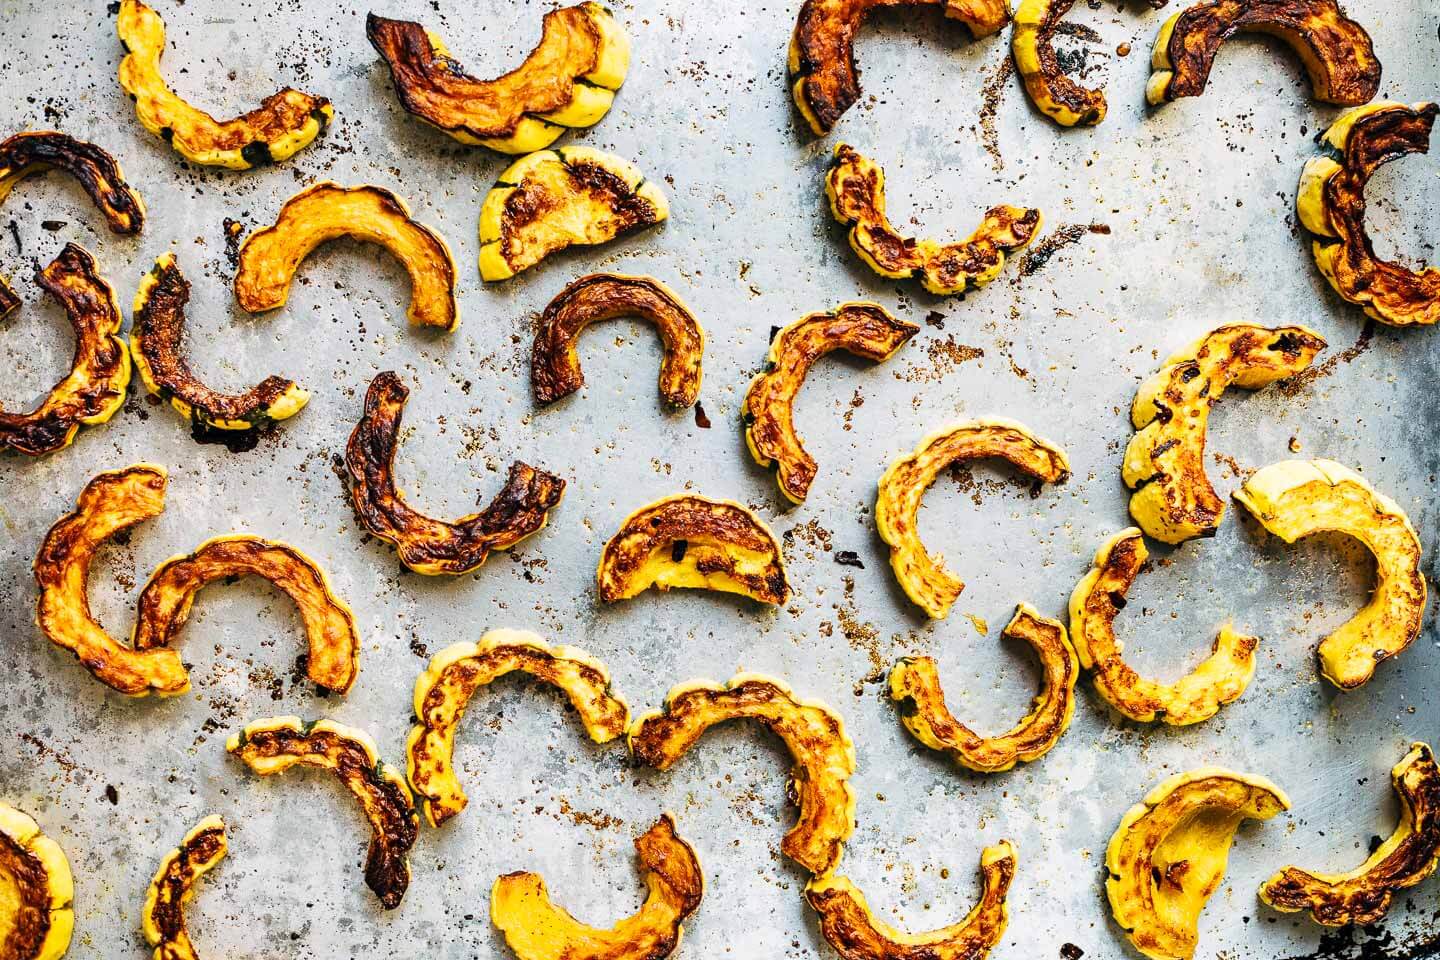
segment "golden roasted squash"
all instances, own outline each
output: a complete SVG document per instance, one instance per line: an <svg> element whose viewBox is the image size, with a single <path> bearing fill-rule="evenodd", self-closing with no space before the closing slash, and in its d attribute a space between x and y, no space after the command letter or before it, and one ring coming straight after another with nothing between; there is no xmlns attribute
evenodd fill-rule
<svg viewBox="0 0 1440 960"><path fill-rule="evenodd" d="M628 232L656 225L669 216L668 202L658 184L645 178L631 163L613 155L589 148L571 147L529 153L502 172L483 202L479 224L481 277L486 281L502 281L538 263L548 255L571 246L602 244Z"/></svg>
<svg viewBox="0 0 1440 960"><path fill-rule="evenodd" d="M320 244L344 235L386 247L405 267L412 281L412 294L407 313L411 325L453 330L459 321L455 291L456 269L445 239L432 229L413 220L404 201L385 188L368 185L346 188L329 181L316 183L290 198L282 207L275 223L248 236L240 248L234 288L240 306L251 313L277 309L285 304L295 273L302 261Z"/></svg>
<svg viewBox="0 0 1440 960"><path fill-rule="evenodd" d="M329 100L286 88L266 98L258 108L228 121L219 121L171 91L160 72L160 60L166 48L166 28L161 16L140 0L121 0L117 18L117 32L127 54L119 67L119 82L134 102L137 116L144 128L166 140L178 154L197 164L243 170L284 160L312 142L334 116Z"/></svg>
<svg viewBox="0 0 1440 960"><path fill-rule="evenodd" d="M416 722L409 735L407 749L407 776L428 821L437 827L461 812L468 802L453 765L454 736L467 705L480 688L510 673L521 672L563 691L593 742L605 744L626 733L630 713L624 700L610 690L610 674L604 665L576 647L551 646L529 631L501 629L488 631L478 643L458 642L435 655L416 681L412 700Z"/></svg>
<svg viewBox="0 0 1440 960"><path fill-rule="evenodd" d="M877 362L886 360L920 330L916 325L895 319L879 304L864 302L843 303L834 311L808 314L772 336L765 369L753 379L741 408L747 446L756 463L774 469L781 491L794 503L803 502L819 468L802 443L794 427L794 401L813 363L824 355L837 350Z"/></svg>
<svg viewBox="0 0 1440 960"><path fill-rule="evenodd" d="M1403 651L1420 633L1427 596L1426 582L1420 566L1421 546L1417 533L1401 507L1352 470L1332 460L1282 461L1257 471L1233 496L1271 533L1288 543L1316 533L1336 531L1362 543L1376 559L1375 587L1367 604L1320 643L1318 653L1322 675L1343 690L1355 689L1371 678L1378 663Z"/></svg>
<svg viewBox="0 0 1440 960"><path fill-rule="evenodd" d="M1305 370L1327 342L1311 329L1301 326L1271 328L1244 323L1221 326L1170 357L1159 371L1142 384L1132 404L1132 421L1137 431L1126 448L1122 470L1124 482L1134 491L1130 500L1130 514L1147 535L1171 544L1202 536L1213 536L1223 517L1225 505L1208 480L1205 469L1206 432L1211 407L1231 385L1252 391Z"/></svg>
<svg viewBox="0 0 1440 960"><path fill-rule="evenodd" d="M683 934L682 922L698 907L704 891L704 877L693 848L676 834L673 818L667 813L634 843L643 868L648 895L639 911L606 930L584 924L551 902L543 877L529 872L509 873L496 879L491 896L491 919L519 960L662 960L677 950Z"/></svg>
<svg viewBox="0 0 1440 960"><path fill-rule="evenodd" d="M1059 31L1059 25L1074 5L1075 0L1022 0L1015 13L1012 37L1012 56L1030 100L1037 108L1062 126L1097 125L1104 120L1108 106L1103 90L1081 86L1067 74L1053 45L1054 38Z"/></svg>
<svg viewBox="0 0 1440 960"><path fill-rule="evenodd" d="M59 960L68 950L74 927L74 884L69 862L64 852L56 842L42 833L38 824L23 812L0 802L0 957L4 960Z"/></svg>
<svg viewBox="0 0 1440 960"><path fill-rule="evenodd" d="M199 879L216 867L225 856L228 848L225 825L221 816L212 815L205 818L186 834L180 845L164 857L148 888L142 914L142 931L147 941L154 949L153 960L199 960L188 932L185 914L186 905L195 897L195 886Z"/></svg>
<svg viewBox="0 0 1440 960"><path fill-rule="evenodd" d="M546 12L543 20L541 41L518 68L489 82L468 75L436 35L417 22L386 19L370 12L365 26L370 43L387 63L402 108L463 143L481 145L505 153L528 153L548 146L567 129L589 127L604 117L628 71L629 43L623 28L607 8L593 1Z"/></svg>
<svg viewBox="0 0 1440 960"><path fill-rule="evenodd" d="M875 513L877 532L891 548L891 565L896 578L909 598L933 619L944 619L965 586L963 581L946 571L939 559L928 554L918 535L918 511L926 490L946 467L980 459L1002 459L1024 474L1044 483L1064 483L1070 475L1068 459L1059 447L1032 434L1026 426L1006 419L993 418L971 421L941 430L924 439L914 452L893 461L879 482Z"/></svg>
<svg viewBox="0 0 1440 960"><path fill-rule="evenodd" d="M374 741L364 732L326 719L303 723L298 717L288 716L256 720L228 739L226 749L245 763L251 771L262 776L282 773L294 766L303 765L331 771L358 801L373 832L364 867L366 883L387 910L398 906L410 882L409 852L418 836L419 817L404 776L380 759Z"/></svg>
<svg viewBox="0 0 1440 960"><path fill-rule="evenodd" d="M637 717L626 735L631 752L641 763L666 771L688 751L709 728L741 717L759 721L784 742L795 762L786 792L799 803L799 821L784 835L781 851L814 874L827 874L838 865L845 842L855 830L855 799L848 781L855 768L855 750L841 717L823 702L798 700L785 683L763 675L739 673L723 686L706 681L694 681L671 688L662 709Z"/></svg>

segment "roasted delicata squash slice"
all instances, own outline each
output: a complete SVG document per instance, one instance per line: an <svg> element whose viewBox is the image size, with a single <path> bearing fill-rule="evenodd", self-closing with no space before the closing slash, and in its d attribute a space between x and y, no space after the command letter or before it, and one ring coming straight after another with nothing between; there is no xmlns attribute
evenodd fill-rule
<svg viewBox="0 0 1440 960"><path fill-rule="evenodd" d="M1360 24L1344 15L1337 0L1204 0L1176 13L1163 25L1154 44L1147 98L1152 106L1203 93L1220 46L1233 35L1244 32L1260 32L1280 38L1298 54L1309 76L1313 98L1323 102L1354 106L1367 103L1378 93L1382 67L1375 55L1371 38Z"/></svg>
<svg viewBox="0 0 1440 960"><path fill-rule="evenodd" d="M197 882L218 865L227 853L228 845L225 823L219 815L212 815L205 818L186 834L180 844L163 858L148 888L142 914L142 931L147 941L154 949L153 960L199 960L187 929L185 911L187 905L195 896Z"/></svg>
<svg viewBox="0 0 1440 960"><path fill-rule="evenodd" d="M1009 841L985 848L980 859L983 888L981 899L963 920L940 929L918 934L905 933L876 918L863 894L849 878L830 875L813 878L806 886L805 897L820 916L821 932L842 960L983 960L1002 937L1008 921L1007 894L1016 869L1016 853Z"/></svg>
<svg viewBox="0 0 1440 960"><path fill-rule="evenodd" d="M453 767L454 734L467 706L479 689L510 673L521 672L555 687L565 694L593 742L608 743L624 734L629 724L629 711L625 701L611 691L609 671L603 664L577 648L549 645L532 632L500 629L487 632L478 643L458 642L437 654L415 683L413 702L416 722L410 733L407 748L407 769L409 780L428 821L436 827L463 811L468 801Z"/></svg>
<svg viewBox="0 0 1440 960"><path fill-rule="evenodd" d="M1190 960L1198 944L1198 918L1205 904L1223 880L1234 833L1243 819L1268 819L1291 806L1282 789L1263 777L1232 772L1218 767L1207 767L1169 777L1126 813L1107 847L1107 894L1115 920L1140 952L1156 960Z"/></svg>
<svg viewBox="0 0 1440 960"><path fill-rule="evenodd" d="M165 82L159 63L167 45L164 20L141 0L121 0L117 20L117 33L127 52L119 68L119 82L134 102L137 116L144 128L166 140L176 152L193 163L242 170L285 160L309 144L326 128L335 113L329 101L287 87L264 99L258 108L233 119L221 122L174 93Z"/></svg>
<svg viewBox="0 0 1440 960"><path fill-rule="evenodd" d="M875 515L878 534L891 547L891 565L896 578L910 599L934 619L944 619L965 586L962 581L945 570L939 558L929 555L918 535L918 514L923 496L941 472L953 465L981 459L1003 459L1024 474L1044 483L1063 483L1071 475L1066 454L1053 443L1035 436L1022 423L996 418L971 421L937 431L922 442L913 453L893 461L879 482Z"/></svg>
<svg viewBox="0 0 1440 960"><path fill-rule="evenodd" d="M413 286L407 315L412 326L453 330L458 323L455 264L447 244L437 232L413 219L405 202L390 191L377 186L343 187L332 182L319 182L290 198L282 207L275 223L248 236L240 248L234 287L238 303L251 313L277 309L285 304L296 271L305 258L321 244L344 235L383 246L406 268Z"/></svg>
<svg viewBox="0 0 1440 960"><path fill-rule="evenodd" d="M56 842L42 833L38 824L24 812L0 803L0 958L7 960L59 960L68 950L74 927L74 888L72 872L66 855Z"/></svg>
<svg viewBox="0 0 1440 960"><path fill-rule="evenodd" d="M1122 470L1124 482L1131 488L1130 511L1137 524L1150 536L1173 545L1195 537L1213 536L1223 518L1225 505L1208 480L1204 466L1206 434L1211 407L1231 385L1253 391L1305 370L1327 342L1314 331L1302 326L1271 328L1238 322L1217 328L1169 358L1161 369L1140 386L1132 406L1132 421L1137 431L1126 448Z"/></svg>
<svg viewBox="0 0 1440 960"><path fill-rule="evenodd" d="M1375 556L1376 565L1375 585L1368 604L1319 643L1318 654L1322 675L1341 689L1354 689L1369 680L1379 662L1394 656L1410 645L1421 629L1427 595L1426 581L1420 567L1421 545L1417 533L1400 506L1351 469L1331 460L1283 461L1257 471L1233 496L1271 533L1289 544L1314 533L1337 532L1358 540Z"/></svg>
<svg viewBox="0 0 1440 960"><path fill-rule="evenodd" d="M789 325L772 338L764 370L753 379L742 406L746 442L752 456L761 466L773 468L781 491L794 503L804 502L819 467L804 447L794 425L794 401L810 369L819 358L838 349L877 363L886 360L920 330L916 325L893 318L881 305L865 302L844 303L832 312L812 313Z"/></svg>
<svg viewBox="0 0 1440 960"><path fill-rule="evenodd" d="M659 392L668 405L677 409L693 406L697 402L701 383L705 335L702 327L682 300L665 285L652 277L600 273L583 276L568 285L548 304L540 319L532 350L531 377L532 390L537 403L549 404L577 392L585 382L577 351L578 336L590 323L622 317L637 317L654 323L660 336L664 353L659 376Z"/></svg>
<svg viewBox="0 0 1440 960"><path fill-rule="evenodd" d="M225 748L258 775L279 774L299 764L331 771L358 801L372 831L365 867L365 881L387 910L398 906L410 882L409 852L418 836L419 817L403 775L380 759L370 735L327 719L303 723L298 717L288 716L257 720L230 737Z"/></svg>
<svg viewBox="0 0 1440 960"><path fill-rule="evenodd" d="M570 147L554 150L543 150L525 156L503 171L483 202L479 226L481 276L484 281L502 281L538 263L548 255L571 246L603 244L629 232L658 224L669 216L668 201L657 183L646 179L633 165L619 157L589 148Z"/></svg>
<svg viewBox="0 0 1440 960"><path fill-rule="evenodd" d="M541 42L518 68L489 82L469 76L433 32L414 22L387 19L370 13L366 25L369 40L388 66L403 109L463 143L484 146L504 153L523 154L547 147L567 129L589 127L605 116L628 71L629 45L623 28L607 8L593 1L553 10L543 17Z"/></svg>
<svg viewBox="0 0 1440 960"><path fill-rule="evenodd" d="M543 878L530 872L510 873L497 878L491 893L491 918L519 960L662 960L675 952L683 935L682 923L698 907L704 891L704 876L693 848L677 835L672 817L667 813L634 843L643 868L648 895L639 911L606 930L583 924L551 901Z"/></svg>
<svg viewBox="0 0 1440 960"><path fill-rule="evenodd" d="M1418 270L1378 257L1366 229L1366 184L1380 165L1410 154L1428 152L1431 132L1440 107L1433 103L1404 104L1381 102L1348 113L1327 130L1322 140L1330 154L1308 160L1301 177L1296 207L1302 224L1314 235L1311 252L1322 274L1341 298L1361 306L1371 318L1396 327L1440 323L1440 268L1431 265Z"/></svg>
<svg viewBox="0 0 1440 960"><path fill-rule="evenodd" d="M834 219L850 228L848 236L850 246L870 268L883 277L900 279L918 276L926 290L937 295L954 295L989 283L1002 269L1006 256L1028 245L1041 228L1040 210L1003 205L988 210L980 226L964 241L946 244L933 240L902 237L892 226L886 214L884 171L877 163L842 143L837 146L826 180L826 192Z"/></svg>
<svg viewBox="0 0 1440 960"><path fill-rule="evenodd" d="M652 586L662 589L694 588L741 594L761 602L779 605L789 600L790 590L778 541L761 520L740 504L685 494L660 499L630 514L605 546L597 571L599 597L607 602L632 598Z"/></svg>
<svg viewBox="0 0 1440 960"><path fill-rule="evenodd" d="M1096 125L1104 120L1109 105L1102 90L1081 86L1067 74L1053 45L1061 23L1074 5L1075 0L1021 0L1015 15L1015 24L1012 34L1012 55L1030 100L1037 108L1062 126Z"/></svg>

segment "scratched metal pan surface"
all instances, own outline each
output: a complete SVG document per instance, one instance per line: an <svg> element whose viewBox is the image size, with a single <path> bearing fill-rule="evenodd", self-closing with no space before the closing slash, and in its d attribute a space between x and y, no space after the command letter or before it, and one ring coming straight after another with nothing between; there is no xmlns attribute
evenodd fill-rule
<svg viewBox="0 0 1440 960"><path fill-rule="evenodd" d="M1137 585L1118 627L1138 667L1170 679L1197 663L1224 621L1263 637L1252 687L1211 721L1183 730L1122 722L1083 683L1075 724L1047 757L998 776L969 775L919 746L900 725L881 678L899 655L933 654L959 717L991 733L1024 714L1039 677L1027 653L998 638L1017 601L1057 617L1100 542L1129 523L1119 469L1134 389L1172 351L1225 320L1310 324L1330 341L1318 374L1296 390L1227 395L1212 417L1210 476L1226 498L1250 471L1299 453L1353 464L1408 512L1433 558L1440 342L1434 331L1370 330L1320 279L1292 212L1297 175L1335 109L1313 104L1298 59L1269 39L1230 41L1205 96L1145 112L1148 49L1166 14L1139 4L1079 4L1066 58L1109 93L1110 115L1098 129L1061 130L1031 108L1010 68L1007 35L976 42L934 10L876 17L858 44L865 95L824 141L799 128L783 75L795 3L640 1L615 7L634 44L630 79L602 123L563 140L616 152L666 187L673 215L661 228L599 248L557 255L503 285L483 286L476 271L478 206L508 159L457 144L406 116L364 35L365 4L155 0L170 29L164 71L181 94L227 117L287 84L331 98L337 115L328 134L281 166L241 173L192 168L141 127L114 77L121 51L106 4L0 0L6 68L0 103L7 130L59 128L112 150L150 208L142 236L116 238L62 175L26 180L0 208L0 265L25 300L0 337L5 406L31 404L66 368L71 342L29 275L73 239L93 251L126 308L154 256L173 248L193 284L188 351L203 377L226 389L282 373L313 391L310 406L242 452L196 443L175 413L133 392L122 413L54 456L0 461L0 800L29 810L69 853L77 878L76 958L145 956L137 916L156 862L205 814L227 817L231 855L203 884L191 922L205 957L505 957L486 905L495 875L534 869L577 917L606 927L641 902L631 840L668 809L701 856L708 887L680 950L683 957L832 957L800 895L806 877L778 851L787 824L784 748L752 724L715 729L668 774L630 767L622 746L594 747L553 690L506 679L473 701L456 752L470 808L416 845L413 883L400 909L384 913L361 881L366 829L352 801L322 774L258 780L224 755L224 738L254 717L321 714L369 730L390 762L402 762L413 682L432 652L495 627L527 628L600 657L634 709L650 709L677 682L761 670L840 710L858 747L858 827L844 865L885 918L916 932L958 920L976 899L979 850L1005 837L1017 844L1020 864L998 959L1059 957L1066 943L1100 959L1134 955L1104 905L1103 847L1125 810L1170 773L1209 763L1269 776L1290 792L1293 812L1240 830L1225 881L1201 918L1201 958L1346 957L1351 938L1385 957L1440 935L1440 886L1433 878L1401 897L1381 931L1334 936L1258 903L1257 884L1282 864L1348 870L1397 816L1386 773L1413 740L1440 736L1435 628L1349 696L1318 679L1313 645L1364 601L1371 571L1355 546L1322 537L1286 549L1232 510L1216 538L1165 551ZM296 676L299 622L286 598L254 580L203 591L181 640L195 688L181 699L133 701L108 692L36 632L31 562L43 534L96 472L141 461L163 463L172 476L165 512L103 550L89 580L96 614L115 636L128 636L137 588L160 561L213 535L238 531L287 540L318 560L355 611L364 641L359 681L348 697L323 699ZM495 494L513 458L563 474L568 492L544 532L464 578L434 579L404 572L391 548L359 530L334 469L371 376L396 369L412 389L396 472L412 503L434 516L460 516ZM461 326L449 336L407 330L408 278L377 248L337 241L306 260L286 308L252 318L233 304L223 220L263 227L288 197L318 179L389 187L447 239L460 265ZM600 547L631 509L681 490L747 502L782 536L796 597L779 611L726 595L681 590L602 607L593 583ZM1075 476L1039 493L986 466L942 479L926 497L920 532L968 584L949 619L927 624L896 587L872 521L875 485L886 464L942 425L980 415L1016 418L1065 447ZM885 165L892 217L909 233L957 238L1001 201L1042 207L1050 241L963 302L875 276L853 255L822 201L828 154L843 139ZM881 366L830 358L814 369L798 405L798 425L821 470L807 503L791 509L744 449L738 409L774 326L854 298L875 299L923 330ZM584 390L543 411L529 399L528 356L536 314L572 278L597 269L655 275L685 297L708 331L700 418L663 411L655 388L659 339L640 321L600 324L583 338ZM389 0L379 12L425 21L477 75L498 76L534 46L545 4L512 0ZM1427 0L1351 0L1386 66L1381 96L1412 102L1440 95L1436 8ZM1434 259L1440 194L1434 155L1387 166L1370 186L1370 224L1382 254Z"/></svg>

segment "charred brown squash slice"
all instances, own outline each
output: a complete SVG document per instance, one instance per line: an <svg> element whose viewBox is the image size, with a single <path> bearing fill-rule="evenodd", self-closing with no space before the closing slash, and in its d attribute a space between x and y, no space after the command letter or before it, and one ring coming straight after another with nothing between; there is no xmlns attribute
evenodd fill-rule
<svg viewBox="0 0 1440 960"><path fill-rule="evenodd" d="M164 20L141 0L121 0L117 20L117 33L127 52L119 67L119 82L134 101L138 119L147 130L164 138L183 158L202 165L246 169L284 160L313 141L334 116L329 100L286 88L266 98L257 109L227 121L219 121L170 91L160 71L160 60L167 44Z"/></svg>
<svg viewBox="0 0 1440 960"><path fill-rule="evenodd" d="M1108 107L1104 92L1099 89L1083 87L1067 74L1053 45L1061 23L1074 5L1075 0L1021 0L1015 15L1015 24L1012 34L1012 55L1030 100L1038 109L1062 126L1097 125L1104 120Z"/></svg>
<svg viewBox="0 0 1440 960"><path fill-rule="evenodd" d="M0 803L0 958L7 960L59 960L68 950L74 927L74 888L72 872L66 855L56 842L42 833L37 823L21 811Z"/></svg>
<svg viewBox="0 0 1440 960"><path fill-rule="evenodd" d="M186 834L180 845L164 857L148 888L142 914L142 929L147 941L154 949L153 960L199 960L187 930L185 908L195 895L197 882L218 865L228 851L225 823L219 815L212 815L205 818Z"/></svg>
<svg viewBox="0 0 1440 960"><path fill-rule="evenodd" d="M877 362L886 360L920 330L916 325L895 319L879 304L856 302L842 304L835 311L809 314L780 331L772 339L764 370L753 379L742 407L746 441L752 457L762 466L773 468L782 493L795 504L803 502L819 468L802 443L794 427L794 401L812 365L822 356L837 350Z"/></svg>
<svg viewBox="0 0 1440 960"><path fill-rule="evenodd" d="M373 832L365 865L365 881L387 910L398 906L410 882L409 853L419 833L419 817L403 775L380 759L374 742L367 733L326 719L308 723L292 716L257 720L230 737L225 748L260 776L279 774L299 764L331 771L357 800Z"/></svg>
<svg viewBox="0 0 1440 960"><path fill-rule="evenodd" d="M362 416L346 446L346 462L355 512L370 533L396 546L399 559L410 570L429 575L460 575L482 566L491 551L507 549L546 526L550 512L560 501L565 489L565 480L517 461L512 464L507 482L485 510L450 522L429 518L408 507L393 483L393 463L404 405L409 392L397 375L389 371L378 374L368 389Z"/></svg>

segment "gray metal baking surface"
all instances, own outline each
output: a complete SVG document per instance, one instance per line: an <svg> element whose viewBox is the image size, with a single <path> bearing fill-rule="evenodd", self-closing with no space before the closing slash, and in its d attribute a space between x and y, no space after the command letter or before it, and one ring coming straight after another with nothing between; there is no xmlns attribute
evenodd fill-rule
<svg viewBox="0 0 1440 960"><path fill-rule="evenodd" d="M1103 848L1124 811L1170 773L1208 763L1266 775L1290 791L1293 812L1240 829L1224 883L1202 916L1201 958L1349 957L1343 940L1257 902L1256 886L1282 864L1348 870L1397 816L1387 773L1413 740L1440 737L1435 626L1359 691L1341 696L1318 676L1312 648L1366 597L1368 562L1357 546L1322 536L1286 549L1232 507L1216 538L1155 552L1117 626L1138 667L1171 679L1198 661L1225 620L1262 637L1257 675L1244 697L1194 729L1124 723L1083 682L1075 724L1047 757L998 776L971 775L918 745L901 726L881 681L900 654L936 655L953 709L984 732L1008 729L1027 709L1038 671L998 635L1019 600L1057 617L1103 539L1129 524L1120 468L1134 388L1171 352L1225 320L1310 324L1329 340L1318 375L1296 389L1227 395L1212 417L1210 475L1226 498L1248 472L1285 457L1331 457L1357 468L1409 511L1435 568L1437 333L1373 329L1322 282L1292 211L1298 173L1337 109L1313 103L1296 56L1265 38L1228 42L1205 96L1145 111L1150 44L1166 15L1140 4L1080 3L1066 48L1089 83L1105 83L1111 113L1098 129L1061 130L1031 107L1009 67L1008 33L978 42L933 10L875 17L858 44L865 96L823 141L801 129L783 74L796 3L643 1L615 7L634 44L630 78L602 123L564 139L629 157L671 197L672 219L642 235L553 257L509 282L482 286L476 267L479 203L509 159L459 145L403 113L363 30L368 6L347 2L155 0L170 29L164 72L181 95L228 117L287 84L331 98L337 114L328 134L281 166L248 172L194 169L141 127L114 76L122 52L106 4L0 0L5 129L60 129L110 149L151 212L138 239L112 236L82 193L61 174L25 181L0 208L0 265L26 301L0 337L7 408L30 404L65 370L71 348L62 315L29 276L71 239L91 249L126 309L154 256L173 248L193 286L187 349L198 372L223 389L284 373L312 391L310 406L244 453L196 443L176 414L133 391L124 411L51 457L0 459L0 800L31 812L70 855L77 881L76 958L146 956L137 923L145 886L161 856L209 812L230 822L231 856L204 882L190 916L203 955L213 957L506 957L487 915L492 878L519 868L542 872L557 902L606 927L640 902L631 840L668 809L701 856L708 887L679 955L700 958L832 957L800 895L806 878L777 848L788 823L784 748L753 724L715 729L668 774L631 767L622 746L594 747L553 690L507 679L472 701L456 753L470 808L416 845L413 884L399 910L383 912L360 878L367 830L351 798L318 772L258 780L223 753L224 738L248 720L275 714L327 715L370 731L391 763L402 763L413 681L433 652L494 627L527 628L603 659L634 710L650 709L679 681L761 670L840 710L858 747L858 827L843 864L882 915L916 932L956 921L975 900L981 846L1009 837L1021 857L998 959L1058 957L1067 942L1098 958L1135 956L1109 918L1103 892ZM256 580L204 590L181 637L194 691L178 699L133 701L109 692L35 630L31 560L43 535L95 473L144 460L171 474L166 512L104 550L89 579L96 614L115 636L128 636L138 587L162 559L232 530L282 539L314 556L355 611L365 640L359 680L348 697L323 699L294 674L302 636L290 601ZM413 505L435 516L460 516L492 497L516 457L567 477L567 495L543 533L460 579L415 576L357 526L334 468L372 375L390 368L412 387L396 472ZM307 259L285 309L252 318L233 304L223 220L266 226L286 198L318 179L389 187L450 242L460 268L461 326L449 336L406 329L407 276L378 248L337 241ZM783 537L795 599L777 611L728 595L674 590L601 607L593 573L603 543L633 508L685 489L748 503ZM926 498L921 534L968 584L949 619L927 624L897 588L872 523L875 484L888 463L941 425L989 414L1019 419L1067 449L1075 477L1038 493L985 466L942 479ZM1042 207L1045 237L986 289L959 300L875 276L852 253L823 203L823 171L842 140L886 167L891 215L908 233L957 239L995 202ZM702 404L711 426L663 410L655 391L659 339L640 321L596 325L582 341L586 389L547 410L530 401L527 360L536 313L573 277L597 269L655 275L686 299L708 331ZM821 470L807 503L792 509L743 447L738 408L774 326L854 298L875 299L923 331L885 365L828 358L808 378L797 423ZM376 11L426 22L476 75L494 76L518 63L538 39L544 4L511 0L387 0ZM1433 0L1350 0L1385 65L1381 96L1411 102L1440 95ZM1386 166L1371 185L1369 223L1382 254L1434 260L1440 202L1434 154ZM1376 957L1440 935L1440 884L1433 878L1397 899Z"/></svg>

